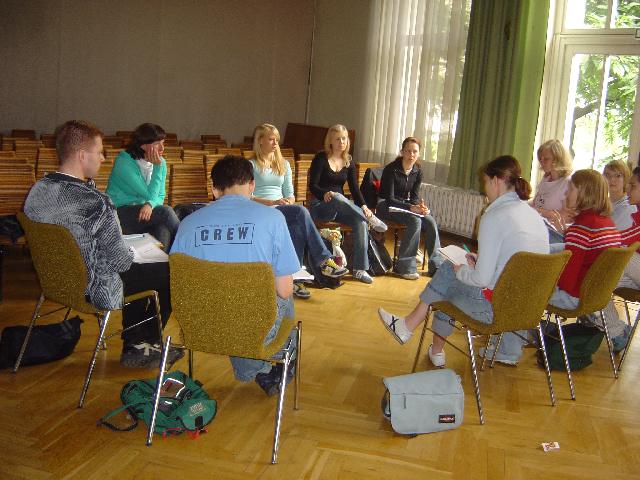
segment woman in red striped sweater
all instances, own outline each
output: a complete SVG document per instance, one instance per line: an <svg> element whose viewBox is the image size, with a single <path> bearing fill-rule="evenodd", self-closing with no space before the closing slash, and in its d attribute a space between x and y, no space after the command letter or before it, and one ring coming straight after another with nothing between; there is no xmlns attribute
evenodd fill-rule
<svg viewBox="0 0 640 480"><path fill-rule="evenodd" d="M580 288L588 270L602 252L608 248L621 246L621 237L611 218L612 208L608 193L608 187L605 179L598 171L585 169L576 171L572 176L565 198L565 208L575 211L574 223L568 226L565 231L565 244L552 244L551 251L569 250L572 254L560 277L556 288L549 303L560 308L573 309L578 305ZM515 364L521 355L523 343L522 339L513 333L508 333L504 335L495 359L504 363ZM625 333L617 328L609 329L613 340ZM599 323L593 314L592 322ZM488 356L493 355L493 350L489 349ZM608 326L614 323L607 321Z"/></svg>

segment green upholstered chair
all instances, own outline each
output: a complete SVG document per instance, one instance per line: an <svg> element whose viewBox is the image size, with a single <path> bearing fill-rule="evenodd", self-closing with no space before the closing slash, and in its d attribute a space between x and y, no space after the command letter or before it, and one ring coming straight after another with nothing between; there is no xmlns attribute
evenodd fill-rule
<svg viewBox="0 0 640 480"><path fill-rule="evenodd" d="M618 364L618 373L622 370L623 365L627 355L628 350L638 325L640 318L640 308L632 325L628 304L629 303L635 303L637 307L640 302L640 290L627 287L622 287L614 290L614 295L615 295L623 299L625 308L626 317L628 322L632 327L629 339Z"/></svg>
<svg viewBox="0 0 640 480"><path fill-rule="evenodd" d="M435 302L430 307L430 311L442 311L460 324L460 328L466 330L468 343L468 354L447 341L455 348L470 358L473 379L478 410L481 424L485 424L473 345L473 335L487 335L487 348L492 335L501 335L505 332L537 328L543 354L548 385L552 405L555 405L555 398L540 321L542 315L559 277L570 256L570 252L564 251L556 254L538 254L527 252L520 252L513 255L504 268L493 291L492 301L493 313L493 323L487 324L475 320L447 301ZM421 336L413 369L415 371L422 348L424 338L428 325L429 310ZM495 359L496 346L492 363Z"/></svg>
<svg viewBox="0 0 640 480"><path fill-rule="evenodd" d="M598 312L603 324L614 377L618 379L618 371L615 360L612 345L603 310L611 299L613 291L616 287L633 253L640 247L640 243L635 243L627 248L610 248L603 251L589 269L583 281L580 289L578 306L573 310L559 308L552 305L547 305L548 319L552 313L557 318L558 335L561 342L571 397L575 401L575 391L567 355L563 332L561 327L564 319L575 318Z"/></svg>
<svg viewBox="0 0 640 480"><path fill-rule="evenodd" d="M37 303L24 341L13 369L14 374L18 370L32 331L37 319L67 308L65 320L72 309L80 313L95 315L99 325L99 333L93 354L87 372L77 408L82 408L89 386L99 350L102 345L106 346L106 340L121 333L122 329L105 337L105 333L111 312L98 309L86 301L85 294L87 283L87 275L86 266L76 240L68 230L62 226L31 221L21 212L16 215L24 231L41 288L41 293ZM147 290L124 298L125 305L144 298L154 299L157 314L143 321L148 321L157 318L160 337L162 337L162 324L160 313L158 294L153 290ZM45 299L57 303L63 306L44 314L39 313Z"/></svg>
<svg viewBox="0 0 640 480"><path fill-rule="evenodd" d="M285 317L275 338L269 345L264 345L264 339L277 318L277 306L274 276L271 266L266 263L225 263L202 260L184 254L174 253L169 256L173 315L180 326L183 346L189 350L189 375L193 374L193 350L228 356L234 356L282 363L284 368L276 413L272 463L276 463L284 397L286 384L285 379L296 348L295 367L294 409L298 409L298 392L300 377L301 343L301 323ZM287 344L282 359L275 360L271 357L284 346L292 329L297 329L297 345Z"/></svg>

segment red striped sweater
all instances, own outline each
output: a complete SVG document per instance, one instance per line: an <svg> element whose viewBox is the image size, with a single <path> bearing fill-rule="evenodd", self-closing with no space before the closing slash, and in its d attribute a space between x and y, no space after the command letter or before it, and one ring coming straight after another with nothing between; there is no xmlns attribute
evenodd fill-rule
<svg viewBox="0 0 640 480"><path fill-rule="evenodd" d="M621 234L621 241L624 246L628 246L636 242L640 242L640 211L631 214L632 224L630 227L620 232ZM637 252L640 253L640 248Z"/></svg>
<svg viewBox="0 0 640 480"><path fill-rule="evenodd" d="M621 236L610 217L597 214L591 210L586 210L579 213L576 217L573 224L569 227L565 235L565 249L570 250L572 254L558 282L558 287L573 296L578 297L582 282L588 270L604 249L621 246Z"/></svg>

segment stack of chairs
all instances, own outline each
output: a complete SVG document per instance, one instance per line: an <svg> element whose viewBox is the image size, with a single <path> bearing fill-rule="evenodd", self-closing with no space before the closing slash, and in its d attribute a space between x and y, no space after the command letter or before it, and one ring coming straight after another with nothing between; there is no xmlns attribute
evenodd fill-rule
<svg viewBox="0 0 640 480"><path fill-rule="evenodd" d="M37 152L37 159L35 171L36 179L40 179L45 175L49 173L56 172L59 168L59 159L55 148L50 148L40 147Z"/></svg>
<svg viewBox="0 0 640 480"><path fill-rule="evenodd" d="M171 173L169 183L169 189L168 202L173 208L177 205L182 204L198 202L207 203L209 199L206 182L206 176L204 170L204 164L199 165L181 164L175 164L171 165Z"/></svg>

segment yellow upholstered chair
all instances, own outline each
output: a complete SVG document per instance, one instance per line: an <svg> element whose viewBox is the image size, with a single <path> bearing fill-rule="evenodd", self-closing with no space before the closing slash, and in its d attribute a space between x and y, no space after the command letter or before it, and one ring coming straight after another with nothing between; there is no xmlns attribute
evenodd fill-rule
<svg viewBox="0 0 640 480"><path fill-rule="evenodd" d="M628 304L629 303L635 303L637 307L640 303L640 290L627 287L622 287L615 290L613 294L623 299L625 308L626 317L628 322L632 327L627 344L623 351L623 353L618 364L618 372L622 371L623 364L640 319L640 308L632 325Z"/></svg>
<svg viewBox="0 0 640 480"><path fill-rule="evenodd" d="M88 389L99 349L110 338L121 333L122 329L105 337L105 332L111 312L99 310L85 300L85 294L87 283L87 271L82 255L75 239L67 229L58 225L35 222L29 219L22 213L17 213L18 219L25 233L33 262L41 288L41 293L33 314L30 325L13 370L15 374L19 367L33 328L37 319L67 308L65 320L72 309L80 313L96 315L99 326L99 334L91 360L89 364L78 405L81 409ZM147 290L124 298L125 304L145 298L154 299L157 314L143 321L148 321L157 318L160 337L162 337L162 325L158 295L155 290ZM45 314L40 315L40 310L46 298L63 306Z"/></svg>
<svg viewBox="0 0 640 480"><path fill-rule="evenodd" d="M294 409L298 409L298 391L300 376L301 342L301 323L285 317L275 338L270 344L264 346L264 340L277 318L277 305L274 275L270 265L266 263L224 263L202 260L183 254L175 253L170 255L172 314L180 326L183 344L189 351L189 375L193 374L193 350L221 355L257 359L283 364L284 370L282 377L276 413L272 463L276 463L287 373L295 351L295 370ZM297 345L287 344L283 358L276 360L271 357L284 346L293 328L297 330Z"/></svg>
<svg viewBox="0 0 640 480"><path fill-rule="evenodd" d="M488 346L492 335L501 335L505 332L529 329L537 329L545 363L546 376L552 405L555 405L555 398L540 321L542 315L559 277L570 256L570 252L565 251L552 255L521 252L514 254L504 268L493 291L492 301L493 321L490 325L473 319L448 301L435 302L430 307L431 311L439 310L452 318L461 325L462 329L466 330L468 343L468 354L449 342L455 348L470 358L473 379L478 410L481 424L485 423L484 418L472 339L473 334L488 335L485 350ZM413 368L415 372L423 343L428 321L429 311L427 314ZM498 350L499 342L494 351ZM481 369L485 365L483 360ZM495 359L495 352L492 364Z"/></svg>
<svg viewBox="0 0 640 480"><path fill-rule="evenodd" d="M583 281L580 289L578 306L573 310L559 308L552 305L546 306L548 320L552 313L557 320L558 334L561 343L570 391L571 398L575 400L575 391L573 383L563 334L561 326L564 319L585 316L595 312L599 313L603 325L614 377L618 379L618 371L615 361L612 344L603 310L612 298L612 294L618 283L633 253L640 247L640 243L635 243L627 248L610 248L603 251L589 269Z"/></svg>

